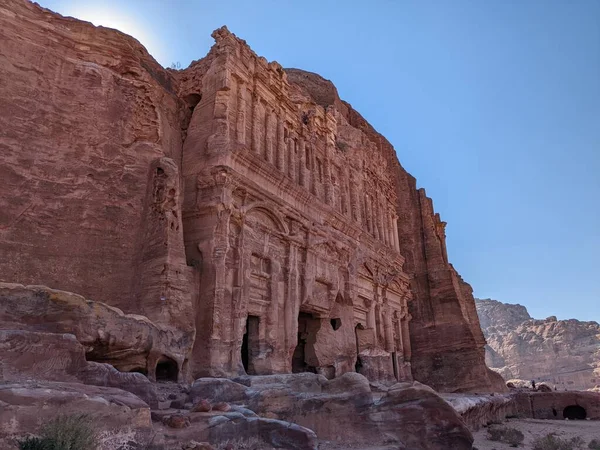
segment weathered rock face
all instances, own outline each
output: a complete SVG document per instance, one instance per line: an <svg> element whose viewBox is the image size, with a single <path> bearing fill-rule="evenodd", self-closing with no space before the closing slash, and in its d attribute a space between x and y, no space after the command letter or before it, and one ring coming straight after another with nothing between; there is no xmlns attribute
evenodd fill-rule
<svg viewBox="0 0 600 450"><path fill-rule="evenodd" d="M27 383L6 383L0 385L0 447L4 449L18 448L12 442L14 438L19 438L28 433L36 433L42 424L59 416L76 413L89 415L93 421L95 429L99 432L105 431L119 433L128 429L139 431L150 430L152 426L149 406L134 395L114 388L88 386L77 383L45 382L31 382Z"/></svg>
<svg viewBox="0 0 600 450"><path fill-rule="evenodd" d="M188 109L175 95L171 78L134 39L119 32L57 15L26 1L0 0L0 135L0 280L25 284L41 284L77 293L115 306L128 313L143 314L156 323L174 326L183 330L193 330L193 317L184 252L179 199L181 179L179 173L183 138L182 129Z"/></svg>
<svg viewBox="0 0 600 450"><path fill-rule="evenodd" d="M476 301L477 309L488 344L486 356L488 365L498 371L506 380L517 379L544 381L560 390L583 390L590 389L600 383L600 325L595 322L584 322L576 320L557 320L555 316L542 320L533 320L523 306L506 304L490 299Z"/></svg>
<svg viewBox="0 0 600 450"><path fill-rule="evenodd" d="M419 380L445 391L504 389L502 382L484 366L483 340L470 289L447 261L444 227L431 202L399 164L393 149L350 105L340 100L333 85L319 76L267 62L224 28L214 32L216 43L207 56L182 71L164 71L135 40L116 31L61 17L27 2L0 0L0 79L1 166L0 171L0 280L70 290L131 313L147 316L150 326L162 333L158 354L120 328L108 347L123 351L115 354L99 348L100 360L126 371L135 369L133 360L153 374L159 353L177 362L177 376L264 374L310 371L332 378L356 370L374 380ZM74 315L45 317L58 323L34 331L71 332L85 345L106 340L99 330L85 337L69 328L82 316L92 328L98 316L81 312L86 303L78 300ZM21 311L23 319L5 309L12 323L38 324L33 311ZM105 313L120 324L132 322L115 312Z"/></svg>
<svg viewBox="0 0 600 450"><path fill-rule="evenodd" d="M99 302L92 302L78 295L37 286L25 286L13 284L0 283L0 329L31 331L46 333L57 333L59 338L66 333L72 333L85 348L87 360L110 364L124 372L138 371L145 373L152 379L163 377L177 382L193 340L186 333L158 327L143 316L126 315L118 309ZM57 358L48 364L50 368L57 369L60 354L49 354L48 359ZM50 349L53 335L49 334L45 341L41 338L42 344ZM28 346L30 354L34 351L34 347ZM41 375L40 379L49 379Z"/></svg>
<svg viewBox="0 0 600 450"><path fill-rule="evenodd" d="M379 399L374 399L367 379L359 374L348 373L331 381L320 375L306 373L301 374L240 377L234 381L211 378L198 379L193 385L190 394L193 399L204 398L212 402L225 401L237 403L246 407L260 415L297 423L315 431L320 439L343 444L350 444L356 448L386 446L393 448L419 449L423 450L468 449L472 447L472 436L456 412L431 389L418 383L397 383L386 390Z"/></svg>

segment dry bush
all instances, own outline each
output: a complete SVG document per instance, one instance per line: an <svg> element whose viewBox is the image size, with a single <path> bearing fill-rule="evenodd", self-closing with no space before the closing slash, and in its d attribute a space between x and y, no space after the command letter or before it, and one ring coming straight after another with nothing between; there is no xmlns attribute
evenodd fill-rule
<svg viewBox="0 0 600 450"><path fill-rule="evenodd" d="M600 439L594 439L588 444L588 448L592 450L600 450Z"/></svg>
<svg viewBox="0 0 600 450"><path fill-rule="evenodd" d="M569 440L563 439L559 437L552 433L551 433L543 437L536 439L533 444L532 450L574 450L582 448L584 444L583 439L579 437L575 437Z"/></svg>
<svg viewBox="0 0 600 450"><path fill-rule="evenodd" d="M508 444L512 447L518 447L524 440L524 436L522 432L514 428L508 427L490 427L488 430L488 439L494 441L502 442Z"/></svg>
<svg viewBox="0 0 600 450"><path fill-rule="evenodd" d="M43 426L39 437L30 437L20 441L18 445L20 450L94 450L98 449L98 436L93 426L91 418L85 415L71 415L69 416L60 416L50 421Z"/></svg>
<svg viewBox="0 0 600 450"><path fill-rule="evenodd" d="M268 448L263 441L258 438L254 437L247 439L243 439L229 440L223 443L219 444L216 448L216 450L263 450Z"/></svg>

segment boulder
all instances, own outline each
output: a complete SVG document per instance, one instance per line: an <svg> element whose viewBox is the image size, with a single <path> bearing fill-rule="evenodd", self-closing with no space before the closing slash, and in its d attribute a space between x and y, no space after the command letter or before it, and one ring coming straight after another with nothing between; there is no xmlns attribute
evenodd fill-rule
<svg viewBox="0 0 600 450"><path fill-rule="evenodd" d="M151 378L155 377L157 365L162 361L171 361L175 366L175 377L181 378L181 369L191 343L185 333L161 328L142 316L125 314L120 310L103 303L88 300L79 295L42 286L25 286L17 284L0 283L0 328L58 334L71 333L86 348L86 358L95 362L109 363L122 372L143 371Z"/></svg>
<svg viewBox="0 0 600 450"><path fill-rule="evenodd" d="M358 373L347 373L336 379L328 380L320 375L309 373L236 378L239 382L216 380L211 384L222 389L213 389L211 401L218 402L233 398L260 416L295 423L314 431L320 439L355 445L394 445L400 448L416 448L424 450L471 449L472 437L458 413L429 387L417 382L397 383L388 387L383 387L383 395L378 401L374 401L368 380ZM204 394L209 391L209 380L203 379L200 383L193 383L197 387L202 386ZM223 386L229 386L236 393L233 397Z"/></svg>
<svg viewBox="0 0 600 450"><path fill-rule="evenodd" d="M29 379L36 379L54 381L73 382L78 381L80 372L85 368L86 364L84 348L72 334L59 334L21 330L0 330L0 381L17 381Z"/></svg>
<svg viewBox="0 0 600 450"><path fill-rule="evenodd" d="M128 372L120 372L112 366L108 364L92 362L88 362L84 368L78 373L78 378L82 383L93 385L118 388L134 394L138 396L152 408L157 408L159 401L155 383L150 382L147 377L140 373Z"/></svg>
<svg viewBox="0 0 600 450"><path fill-rule="evenodd" d="M38 432L42 424L60 415L83 414L91 416L97 431L130 429L141 431L147 431L151 429L150 407L132 393L113 388L90 386L78 383L45 382L0 383L0 442L8 442L8 439Z"/></svg>
<svg viewBox="0 0 600 450"><path fill-rule="evenodd" d="M190 399L193 404L204 398L210 402L216 402L220 401L229 402L245 402L248 398L248 390L246 386L231 380L223 378L199 378L193 382L190 392Z"/></svg>

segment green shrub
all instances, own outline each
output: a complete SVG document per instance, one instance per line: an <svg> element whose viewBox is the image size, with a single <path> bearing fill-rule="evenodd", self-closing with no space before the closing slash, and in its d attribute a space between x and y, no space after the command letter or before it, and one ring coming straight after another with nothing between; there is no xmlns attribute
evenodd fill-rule
<svg viewBox="0 0 600 450"><path fill-rule="evenodd" d="M555 434L551 433L543 437L536 439L533 444L532 450L573 450L577 449L582 448L584 443L583 439L579 437L575 437L570 440L563 439L558 437Z"/></svg>
<svg viewBox="0 0 600 450"><path fill-rule="evenodd" d="M592 450L600 450L600 439L594 439L588 444L588 448Z"/></svg>
<svg viewBox="0 0 600 450"><path fill-rule="evenodd" d="M508 444L512 447L518 447L524 440L524 436L522 432L514 428L506 427L490 427L488 430L488 436L489 440L501 442Z"/></svg>
<svg viewBox="0 0 600 450"><path fill-rule="evenodd" d="M46 439L44 439L37 437L28 437L18 443L20 450L54 450L54 447L52 443Z"/></svg>
<svg viewBox="0 0 600 450"><path fill-rule="evenodd" d="M60 416L52 420L44 425L41 430L40 437L31 437L19 442L19 450L96 450L98 446L98 441L96 432L93 427L91 418L85 415L71 415L69 416Z"/></svg>

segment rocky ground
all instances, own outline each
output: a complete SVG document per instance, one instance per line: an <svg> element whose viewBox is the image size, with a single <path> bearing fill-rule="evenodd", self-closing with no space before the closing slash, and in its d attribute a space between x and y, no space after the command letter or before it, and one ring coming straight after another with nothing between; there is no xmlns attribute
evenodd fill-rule
<svg viewBox="0 0 600 450"><path fill-rule="evenodd" d="M482 300L476 299L476 305L482 329L487 341L486 352L486 363L503 376L505 380L516 379L543 381L561 391L568 390L584 390L591 389L600 384L600 325L596 322L586 322L573 319L567 320L558 320L554 316L541 320L533 319L522 305L505 304L491 299Z"/></svg>
<svg viewBox="0 0 600 450"><path fill-rule="evenodd" d="M531 449L534 441L539 438L554 432L557 436L568 440L577 436L581 437L585 443L583 448L587 448L588 443L593 439L600 439L600 428L597 421L573 421L563 420L559 421L551 420L521 419L510 419L500 426L505 426L515 428L519 430L524 434L525 438L523 444L518 448L527 449ZM488 435L488 428L483 428L474 434L474 447L480 450L501 450L514 448L506 444L489 440Z"/></svg>

